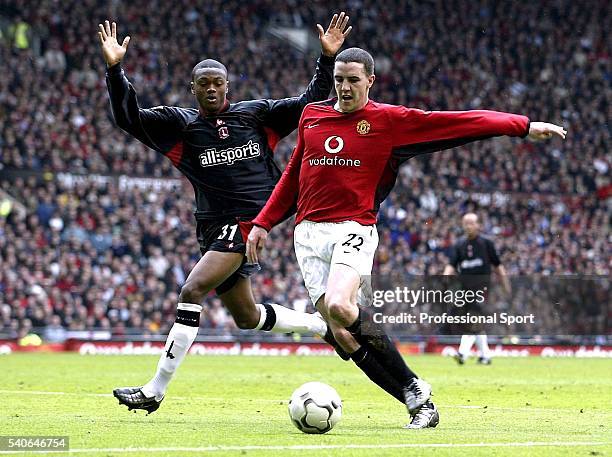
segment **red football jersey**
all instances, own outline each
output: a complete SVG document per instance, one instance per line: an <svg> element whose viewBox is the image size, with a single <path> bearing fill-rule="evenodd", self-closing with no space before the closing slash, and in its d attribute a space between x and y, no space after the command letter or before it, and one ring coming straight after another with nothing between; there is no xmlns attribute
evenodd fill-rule
<svg viewBox="0 0 612 457"><path fill-rule="evenodd" d="M473 141L502 135L527 136L529 129L529 119L524 116L492 111L479 110L459 112L430 112L369 101L364 108L348 114L338 112L333 108L336 99L310 104L304 109L299 125L297 145L283 174L267 203L252 223L268 230L294 213L297 205L296 223L306 220L318 222L338 222L352 220L364 225L374 224L380 204L387 196L395 183L399 166L404 161L417 155L455 147Z"/></svg>

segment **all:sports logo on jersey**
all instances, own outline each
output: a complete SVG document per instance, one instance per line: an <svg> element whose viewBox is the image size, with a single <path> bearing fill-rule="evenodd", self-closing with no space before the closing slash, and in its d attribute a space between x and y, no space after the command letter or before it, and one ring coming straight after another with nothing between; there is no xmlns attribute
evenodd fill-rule
<svg viewBox="0 0 612 457"><path fill-rule="evenodd" d="M220 165L230 165L239 160L244 160L260 156L261 149L259 143L250 140L246 145L220 150L214 148L206 149L205 152L199 155L200 163L202 167L206 167Z"/></svg>

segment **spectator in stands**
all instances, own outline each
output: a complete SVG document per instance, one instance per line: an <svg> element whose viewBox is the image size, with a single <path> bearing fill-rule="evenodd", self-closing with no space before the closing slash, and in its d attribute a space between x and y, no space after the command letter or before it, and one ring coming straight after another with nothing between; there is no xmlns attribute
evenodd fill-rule
<svg viewBox="0 0 612 457"><path fill-rule="evenodd" d="M46 342L53 343L62 343L66 340L67 336L67 332L65 328L61 325L61 318L57 315L51 316L51 320L50 324L46 326L43 334L43 338Z"/></svg>

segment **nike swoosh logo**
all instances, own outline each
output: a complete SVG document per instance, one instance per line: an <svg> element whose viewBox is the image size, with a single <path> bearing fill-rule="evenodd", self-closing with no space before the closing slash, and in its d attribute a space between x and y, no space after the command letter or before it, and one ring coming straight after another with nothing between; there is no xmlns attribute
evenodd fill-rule
<svg viewBox="0 0 612 457"><path fill-rule="evenodd" d="M306 128L310 129L315 127L319 125L320 124L314 124L306 126Z"/></svg>

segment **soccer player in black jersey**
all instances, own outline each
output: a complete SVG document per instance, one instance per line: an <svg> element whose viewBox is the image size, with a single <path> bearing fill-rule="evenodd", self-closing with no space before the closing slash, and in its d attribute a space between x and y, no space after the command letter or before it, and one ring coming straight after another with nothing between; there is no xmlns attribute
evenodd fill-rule
<svg viewBox="0 0 612 457"><path fill-rule="evenodd" d="M501 263L499 256L491 240L480 235L480 226L477 215L473 213L466 213L462 219L462 225L466 236L461 238L452 248L449 258L449 263L444 270L444 275L459 274L462 287L467 290L483 291L486 298L490 285L490 277L492 270L498 275L506 291L510 294L510 285L505 268ZM455 357L456 361L462 365L468 357L473 344L476 343L479 355L478 362L487 365L491 363L491 358L487 340L487 335L480 331L475 334L466 334L462 335L459 349ZM474 304L472 308L465 310L466 312L477 313L484 311ZM481 329L474 328L474 332Z"/></svg>
<svg viewBox="0 0 612 457"><path fill-rule="evenodd" d="M344 357L349 358L337 344L321 315L301 313L276 304L255 304L249 277L254 268L245 261L245 240L250 228L249 221L258 214L270 195L281 173L273 158L273 151L278 141L296 129L304 106L308 103L327 99L332 88L334 58L352 28L348 26L349 17L342 13L334 15L327 31L317 24L322 53L318 61L315 74L305 92L299 96L278 100L259 100L228 103L227 94L229 85L227 68L221 63L211 59L201 61L193 68L190 85L199 108L187 108L160 106L148 109L140 109L134 88L125 76L121 63L126 53L130 37L126 37L120 45L117 39L116 23L99 24L99 37L107 69L107 82L114 118L119 127L146 145L165 155L190 181L195 190L196 206L197 236L203 256L191 272L180 292L176 320L169 334L154 377L145 386L114 389L114 396L131 409L144 409L150 413L158 409L171 379L197 335L202 301L207 293L214 289L240 328L283 332L311 332L321 335Z"/></svg>

